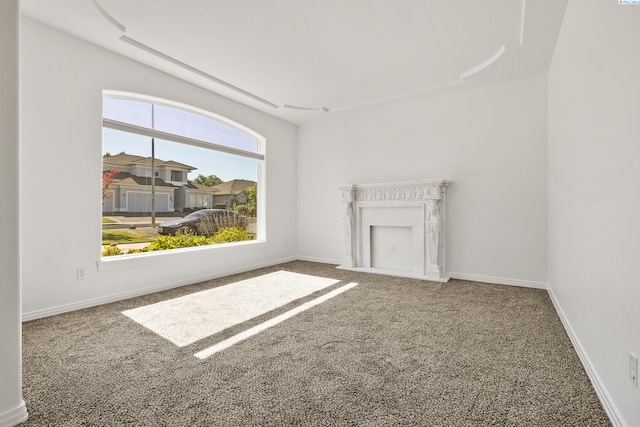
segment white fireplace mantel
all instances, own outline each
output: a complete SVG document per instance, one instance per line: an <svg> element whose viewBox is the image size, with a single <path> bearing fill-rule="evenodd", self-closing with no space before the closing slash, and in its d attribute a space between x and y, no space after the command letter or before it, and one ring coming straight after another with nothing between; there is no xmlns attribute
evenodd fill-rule
<svg viewBox="0 0 640 427"><path fill-rule="evenodd" d="M345 257L341 269L361 271L445 282L449 280L446 269L446 189L450 182L443 179L433 179L379 184L353 184L340 187L344 209Z"/></svg>

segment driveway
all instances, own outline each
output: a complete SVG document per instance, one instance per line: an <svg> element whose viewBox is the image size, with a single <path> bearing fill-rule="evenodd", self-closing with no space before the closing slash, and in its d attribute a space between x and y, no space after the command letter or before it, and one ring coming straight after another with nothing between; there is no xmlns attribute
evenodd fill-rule
<svg viewBox="0 0 640 427"><path fill-rule="evenodd" d="M117 222L111 223L102 223L102 230L111 229L123 229L132 228L132 226L139 227L151 227L152 223L152 217L135 217L113 216L106 217ZM156 226L165 221L182 218L181 216L173 216L169 217L157 217L155 223L156 221Z"/></svg>

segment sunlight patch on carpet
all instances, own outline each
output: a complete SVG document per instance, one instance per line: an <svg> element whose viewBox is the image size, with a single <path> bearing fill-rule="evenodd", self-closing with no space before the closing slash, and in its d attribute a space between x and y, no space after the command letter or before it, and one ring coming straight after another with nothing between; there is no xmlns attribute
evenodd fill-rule
<svg viewBox="0 0 640 427"><path fill-rule="evenodd" d="M338 280L285 271L278 271L234 283L122 312L126 316L180 347L186 346L212 335L232 326L246 321L339 282Z"/></svg>
<svg viewBox="0 0 640 427"><path fill-rule="evenodd" d="M232 337L203 350L193 355L200 359L205 359L220 351L228 348L292 317L300 313L326 301L358 285L357 283L350 283L317 298L262 323L244 331Z"/></svg>

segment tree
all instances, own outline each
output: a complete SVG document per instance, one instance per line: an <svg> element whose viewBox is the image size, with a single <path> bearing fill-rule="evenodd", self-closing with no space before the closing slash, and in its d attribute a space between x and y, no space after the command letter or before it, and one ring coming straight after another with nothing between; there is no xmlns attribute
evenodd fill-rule
<svg viewBox="0 0 640 427"><path fill-rule="evenodd" d="M248 189L247 190L247 195L248 199L247 204L251 206L257 206L257 182L255 185Z"/></svg>
<svg viewBox="0 0 640 427"><path fill-rule="evenodd" d="M103 200L106 199L110 198L113 196L106 193L107 188L113 183L114 179L114 176L120 171L113 169L115 170L107 171L103 172L102 177L102 196Z"/></svg>
<svg viewBox="0 0 640 427"><path fill-rule="evenodd" d="M203 176L205 175L199 174L198 177L193 180L193 182L199 184L211 187L220 184L224 182L223 180L215 175Z"/></svg>
<svg viewBox="0 0 640 427"><path fill-rule="evenodd" d="M247 202L248 212L250 216L255 217L257 214L257 182L256 184L247 190Z"/></svg>
<svg viewBox="0 0 640 427"><path fill-rule="evenodd" d="M103 154L103 158L108 158L113 156L110 152L106 152ZM118 155L123 155L127 154L123 151L122 151L118 153L116 154Z"/></svg>

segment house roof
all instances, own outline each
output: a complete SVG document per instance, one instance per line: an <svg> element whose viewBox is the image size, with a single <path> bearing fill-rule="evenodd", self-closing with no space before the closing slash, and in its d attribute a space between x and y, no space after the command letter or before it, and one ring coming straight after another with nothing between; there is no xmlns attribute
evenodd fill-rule
<svg viewBox="0 0 640 427"><path fill-rule="evenodd" d="M102 162L111 164L134 165L151 165L152 157L146 157L122 153L123 154L112 155L104 158ZM195 170L198 168L172 160L165 161L161 159L155 158L156 167L160 166L186 169L191 170Z"/></svg>
<svg viewBox="0 0 640 427"><path fill-rule="evenodd" d="M122 185L147 186L151 186L151 177L142 177L134 175L128 172L119 172L114 176L112 186L113 184ZM172 184L168 183L163 180L159 178L155 178L155 186L160 187L169 187L176 188L176 186Z"/></svg>
<svg viewBox="0 0 640 427"><path fill-rule="evenodd" d="M103 157L103 162L123 164L129 164L145 158L142 156L134 155L123 153L120 154Z"/></svg>
<svg viewBox="0 0 640 427"><path fill-rule="evenodd" d="M236 195L240 193L245 192L257 183L253 181L236 179L229 181L213 186L214 195Z"/></svg>
<svg viewBox="0 0 640 427"><path fill-rule="evenodd" d="M196 167L191 166L178 162L172 160L166 161L156 158L156 167L161 166L169 166L178 168L182 168L192 170L196 170ZM151 157L147 157L140 160L135 161L132 163L147 165L151 166Z"/></svg>
<svg viewBox="0 0 640 427"><path fill-rule="evenodd" d="M188 189L206 191L210 193L213 193L212 187L201 184L195 183L191 181L189 181L187 185L184 186L188 188Z"/></svg>

